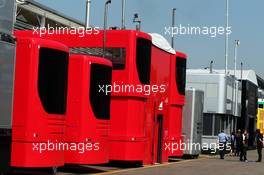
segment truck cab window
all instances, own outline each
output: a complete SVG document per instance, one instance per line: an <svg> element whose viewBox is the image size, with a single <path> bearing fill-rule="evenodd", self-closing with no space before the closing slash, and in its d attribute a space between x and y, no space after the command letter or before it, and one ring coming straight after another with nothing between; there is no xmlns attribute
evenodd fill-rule
<svg viewBox="0 0 264 175"><path fill-rule="evenodd" d="M185 59L178 57L176 59L176 80L178 92L182 95L185 95L186 79L186 59Z"/></svg>
<svg viewBox="0 0 264 175"><path fill-rule="evenodd" d="M143 38L139 38L137 39L136 48L136 63L139 79L142 84L146 85L150 84L150 79L151 61L151 48L152 44L151 41L148 40Z"/></svg>
<svg viewBox="0 0 264 175"><path fill-rule="evenodd" d="M68 68L69 54L63 51L47 48L40 48L39 53L39 57L38 80L38 91L40 99L45 111L50 114L66 114L67 92L68 72Z"/></svg>
<svg viewBox="0 0 264 175"><path fill-rule="evenodd" d="M100 92L100 87L104 86L105 88L107 85L111 85L112 77L112 68L109 66L97 64L93 64L91 65L90 88L90 98L91 106L95 115L96 118L99 119L109 120L110 118L110 93L108 94L103 93L105 92Z"/></svg>

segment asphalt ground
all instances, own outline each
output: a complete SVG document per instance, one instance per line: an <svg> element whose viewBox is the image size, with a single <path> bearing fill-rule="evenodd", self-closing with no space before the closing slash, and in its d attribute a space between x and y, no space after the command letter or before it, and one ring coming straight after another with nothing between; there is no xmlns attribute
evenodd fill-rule
<svg viewBox="0 0 264 175"><path fill-rule="evenodd" d="M224 160L221 160L218 155L216 156L202 156L202 158L195 160L188 160L172 163L166 165L162 165L151 167L145 167L140 169L128 170L122 170L111 173L104 173L104 174L127 175L260 175L264 174L264 162L259 163L255 162L257 159L257 154L255 150L251 150L253 151L248 151L248 162L240 162L238 157L226 156Z"/></svg>
<svg viewBox="0 0 264 175"><path fill-rule="evenodd" d="M238 157L226 155L224 160L221 160L218 155L202 155L197 159L182 160L178 159L172 159L169 163L153 165L148 165L141 167L134 167L129 165L121 164L111 164L92 166L71 166L60 168L57 175L89 175L93 174L100 175L106 175L110 174L117 175L212 175L260 175L264 174L264 162L259 163L255 162L257 159L257 154L256 150L248 151L248 162L241 162ZM44 175L49 174L45 172L34 172L26 171L24 172L18 172L11 174Z"/></svg>

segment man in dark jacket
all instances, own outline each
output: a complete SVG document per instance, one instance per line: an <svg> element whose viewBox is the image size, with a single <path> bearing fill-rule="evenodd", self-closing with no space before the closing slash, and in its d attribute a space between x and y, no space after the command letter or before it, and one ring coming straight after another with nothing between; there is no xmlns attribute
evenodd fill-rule
<svg viewBox="0 0 264 175"><path fill-rule="evenodd" d="M257 162L261 162L262 160L262 155L263 141L263 134L261 134L259 129L257 129L256 132L256 136L257 146L258 158Z"/></svg>
<svg viewBox="0 0 264 175"><path fill-rule="evenodd" d="M244 130L243 134L241 135L239 139L240 143L241 148L240 146L241 151L240 156L240 161L243 161L248 162L247 157L248 140L248 135L247 130Z"/></svg>
<svg viewBox="0 0 264 175"><path fill-rule="evenodd" d="M235 139L236 147L235 157L236 156L240 156L241 151L241 147L242 141L240 140L241 138L241 131L240 128L237 132Z"/></svg>

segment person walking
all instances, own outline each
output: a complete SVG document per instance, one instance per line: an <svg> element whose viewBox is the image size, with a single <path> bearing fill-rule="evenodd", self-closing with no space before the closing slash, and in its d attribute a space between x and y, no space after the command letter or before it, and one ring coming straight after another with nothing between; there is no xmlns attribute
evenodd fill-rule
<svg viewBox="0 0 264 175"><path fill-rule="evenodd" d="M241 150L242 141L241 136L241 130L239 129L236 134L235 143L236 145L235 156L240 156Z"/></svg>
<svg viewBox="0 0 264 175"><path fill-rule="evenodd" d="M262 155L263 141L263 134L260 133L260 129L257 129L256 132L256 136L257 146L258 160L255 162L261 162L262 160Z"/></svg>
<svg viewBox="0 0 264 175"><path fill-rule="evenodd" d="M235 141L236 135L235 137L235 132L232 132L231 135L231 139L230 137L231 141L231 150L230 155L233 156L235 155L235 145L236 139Z"/></svg>
<svg viewBox="0 0 264 175"><path fill-rule="evenodd" d="M247 130L244 130L243 134L241 135L240 140L242 140L241 149L240 157L240 161L243 161L248 162L247 157L248 141L248 134Z"/></svg>
<svg viewBox="0 0 264 175"><path fill-rule="evenodd" d="M225 134L223 130L218 134L219 148L220 159L224 159L226 148L226 144L228 140L228 136Z"/></svg>

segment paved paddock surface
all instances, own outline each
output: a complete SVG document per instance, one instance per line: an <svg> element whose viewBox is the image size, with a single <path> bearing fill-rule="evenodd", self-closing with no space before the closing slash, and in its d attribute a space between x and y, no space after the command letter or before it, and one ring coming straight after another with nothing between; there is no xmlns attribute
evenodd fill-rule
<svg viewBox="0 0 264 175"><path fill-rule="evenodd" d="M219 159L219 156L206 156L202 155L199 159L175 161L170 163L151 166L147 166L136 168L127 167L125 166L121 167L117 167L108 165L100 166L83 166L71 167L60 169L57 175L89 175L93 174L100 175L106 175L110 174L117 175L212 175L210 174L217 175L260 175L264 174L264 163L256 163L257 155L256 151L254 150L252 151L248 151L248 163L244 162L240 162L237 157L226 156L225 160ZM31 173L27 171L23 174L42 175L48 175L45 173ZM16 174L22 174L21 173L14 173Z"/></svg>
<svg viewBox="0 0 264 175"><path fill-rule="evenodd" d="M159 166L150 168L142 168L137 170L123 171L112 173L118 175L212 175L259 175L264 174L264 163L256 163L255 161L257 156L256 151L248 151L248 156L249 162L239 162L238 157L234 157L226 156L225 160L220 159L216 156L208 157L190 161L183 161L166 165Z"/></svg>

